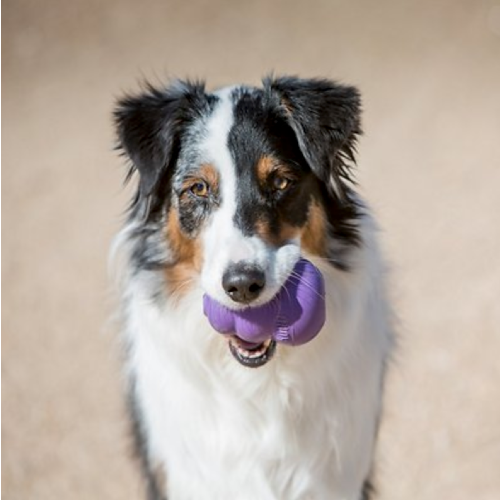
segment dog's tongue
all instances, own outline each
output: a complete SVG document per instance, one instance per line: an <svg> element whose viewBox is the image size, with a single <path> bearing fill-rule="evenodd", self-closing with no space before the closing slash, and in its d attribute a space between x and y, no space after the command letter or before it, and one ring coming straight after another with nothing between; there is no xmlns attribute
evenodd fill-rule
<svg viewBox="0 0 500 500"><path fill-rule="evenodd" d="M319 332L323 326L326 318L324 280L319 270L309 261L302 259L297 262L292 274L275 298L265 305L254 308L250 307L239 311L230 310L207 295L204 296L204 312L213 328L217 331L224 334L234 334L252 348L271 338L278 342L290 345L301 345L313 339Z"/></svg>

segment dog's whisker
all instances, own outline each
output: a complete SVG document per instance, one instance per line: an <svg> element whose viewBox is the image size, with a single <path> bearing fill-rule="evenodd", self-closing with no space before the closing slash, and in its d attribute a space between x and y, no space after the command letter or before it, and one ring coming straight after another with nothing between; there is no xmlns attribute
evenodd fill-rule
<svg viewBox="0 0 500 500"><path fill-rule="evenodd" d="M289 278L297 283L302 284L319 297L323 298L323 295L319 294L315 287L306 279L301 276L301 275L297 274L294 272L292 272ZM326 289L325 291L325 297L326 295Z"/></svg>

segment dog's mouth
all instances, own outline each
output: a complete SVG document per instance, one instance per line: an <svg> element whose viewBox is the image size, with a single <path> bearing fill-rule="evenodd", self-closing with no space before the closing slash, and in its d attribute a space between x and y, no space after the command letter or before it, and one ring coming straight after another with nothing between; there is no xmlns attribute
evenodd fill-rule
<svg viewBox="0 0 500 500"><path fill-rule="evenodd" d="M262 366L272 359L276 349L276 341L269 339L262 343L258 344L247 342L233 335L229 337L228 343L230 351L234 358L241 364L246 367L257 368Z"/></svg>

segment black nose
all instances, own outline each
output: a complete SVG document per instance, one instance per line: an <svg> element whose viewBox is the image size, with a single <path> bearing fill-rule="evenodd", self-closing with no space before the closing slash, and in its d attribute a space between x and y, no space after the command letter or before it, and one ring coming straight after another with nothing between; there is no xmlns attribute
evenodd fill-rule
<svg viewBox="0 0 500 500"><path fill-rule="evenodd" d="M249 303L254 300L259 296L265 285L265 274L259 267L245 263L234 264L227 269L224 274L222 280L222 284L225 291L235 302L245 303Z"/></svg>

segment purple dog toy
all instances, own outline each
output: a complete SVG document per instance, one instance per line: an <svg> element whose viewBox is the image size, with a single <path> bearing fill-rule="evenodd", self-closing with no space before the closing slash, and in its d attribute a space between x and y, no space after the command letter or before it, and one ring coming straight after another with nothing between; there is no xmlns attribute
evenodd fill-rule
<svg viewBox="0 0 500 500"><path fill-rule="evenodd" d="M263 306L236 311L228 308L206 295L203 302L204 312L213 328L223 334L234 334L239 338L253 345L258 345L271 338L277 342L294 346L306 343L314 338L324 325L326 317L324 280L319 270L309 261L301 258L295 266L293 272L275 298Z"/></svg>

